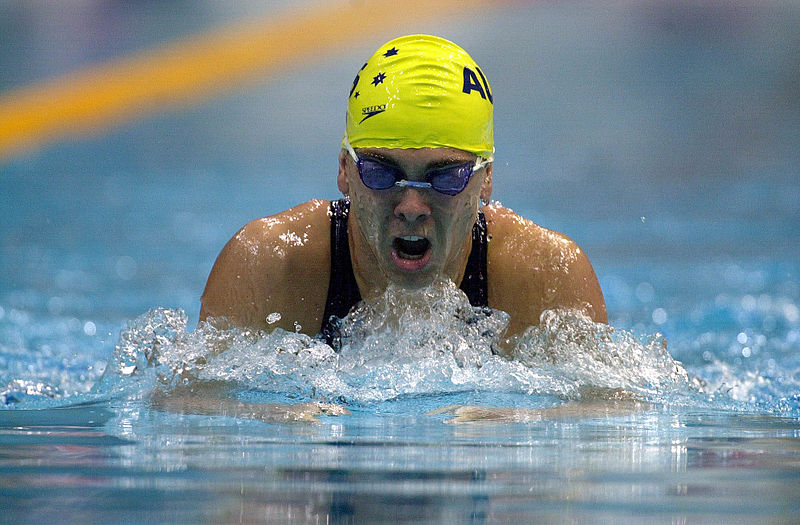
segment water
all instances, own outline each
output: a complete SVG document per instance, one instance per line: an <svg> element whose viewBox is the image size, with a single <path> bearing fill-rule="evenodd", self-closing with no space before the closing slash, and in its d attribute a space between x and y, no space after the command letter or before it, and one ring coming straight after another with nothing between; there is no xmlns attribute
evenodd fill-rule
<svg viewBox="0 0 800 525"><path fill-rule="evenodd" d="M605 292L612 329L569 313L551 313L514 345L511 360L497 351L504 315L472 310L452 287L442 284L415 309L399 309L397 290L345 320L347 338L340 354L304 335L285 332L261 334L197 324L200 294L214 258L228 238L245 222L314 197L335 198L334 167L341 130L342 97L351 83L355 56L369 56L376 42L367 42L190 107L151 114L90 137L76 136L0 164L0 505L3 522L477 522L790 523L800 514L800 261L796 231L800 105L795 88L798 10L789 4L664 3L602 7L571 3L499 6L481 14L488 31L476 33L469 14L415 27L452 38L470 50L490 77L496 100L498 149L494 197L524 216L570 235L588 252ZM0 47L2 64L0 86L12 87L263 11L264 6L241 4L234 13L191 5L135 5L58 17L8 4L0 23L24 38ZM113 46L83 46L97 30L114 22ZM318 413L317 405L343 407L349 414ZM289 417L317 422L276 423ZM304 410L281 411L288 402Z"/></svg>
<svg viewBox="0 0 800 525"><path fill-rule="evenodd" d="M62 363L38 356L38 382L14 383L3 393L8 410L0 412L4 490L0 499L11 521L51 520L68 513L73 521L250 522L394 522L621 521L787 522L800 508L800 452L797 389L781 375L796 357L783 359L770 349L760 350L778 359L770 372L757 374L716 359L688 370L669 355L662 335L644 336L594 323L579 314L549 312L515 344L513 360L492 351L507 320L502 313L472 308L453 283L442 283L417 300L417 312L402 301L407 293L394 290L343 319L344 344L339 354L315 338L280 330L267 334L203 324L189 331L184 311L156 308L132 321L122 331L101 377L83 379L89 391L73 393L58 378L76 379ZM319 404L345 408L347 413L315 412ZM279 407L304 405L304 412L274 410Z"/></svg>

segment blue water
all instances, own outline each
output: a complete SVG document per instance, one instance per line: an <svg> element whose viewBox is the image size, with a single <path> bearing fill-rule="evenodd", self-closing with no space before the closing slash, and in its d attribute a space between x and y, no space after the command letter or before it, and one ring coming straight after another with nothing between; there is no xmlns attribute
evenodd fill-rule
<svg viewBox="0 0 800 525"><path fill-rule="evenodd" d="M202 287L219 249L242 224L314 197L336 198L334 175L345 93L356 64L380 42L360 43L193 106L147 115L94 136L67 139L0 164L0 507L7 522L443 522L793 522L800 511L800 200L795 196L800 178L800 101L797 70L799 9L791 4L655 3L601 7L576 2L495 7L480 18L488 30L477 32L469 15L426 22L412 29L442 34L464 45L488 73L496 99L497 157L494 198L540 224L567 233L588 252L603 287L613 333L579 318L553 316L526 336L512 362L492 354L490 341L455 320L459 297L442 290L433 323L408 323L400 336L381 324L379 309L352 319L355 335L340 355L297 334L254 335L196 326ZM0 47L2 89L23 85L99 60L160 44L268 9L243 3L233 13L208 2L74 7L56 17L46 6L4 5L0 23L6 44ZM252 404L324 401L346 407L351 415L322 416L317 423L274 424L245 417L195 414L152 407L151 396L164 384ZM451 405L476 407L428 416L429 412ZM478 327L503 321L478 315Z"/></svg>

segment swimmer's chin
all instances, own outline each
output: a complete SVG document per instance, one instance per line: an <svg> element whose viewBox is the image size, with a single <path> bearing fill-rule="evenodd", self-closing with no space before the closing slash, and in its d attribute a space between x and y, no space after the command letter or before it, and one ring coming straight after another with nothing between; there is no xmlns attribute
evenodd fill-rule
<svg viewBox="0 0 800 525"><path fill-rule="evenodd" d="M391 282L382 295L397 298L406 298L410 299L421 298L428 298L451 293L458 288L453 281L445 276L437 274L423 275L419 274L415 275L411 275L405 274L406 279Z"/></svg>

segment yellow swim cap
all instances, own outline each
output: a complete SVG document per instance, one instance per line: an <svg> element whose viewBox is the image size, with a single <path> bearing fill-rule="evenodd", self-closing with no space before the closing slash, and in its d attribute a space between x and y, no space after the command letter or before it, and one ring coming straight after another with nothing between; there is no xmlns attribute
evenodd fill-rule
<svg viewBox="0 0 800 525"><path fill-rule="evenodd" d="M481 70L470 56L456 44L438 37L426 35L409 35L392 40L381 47L364 65L355 77L348 101L345 137L353 147L400 148L454 148L471 152L486 159L492 157L494 151L493 136L493 98L489 84Z"/></svg>

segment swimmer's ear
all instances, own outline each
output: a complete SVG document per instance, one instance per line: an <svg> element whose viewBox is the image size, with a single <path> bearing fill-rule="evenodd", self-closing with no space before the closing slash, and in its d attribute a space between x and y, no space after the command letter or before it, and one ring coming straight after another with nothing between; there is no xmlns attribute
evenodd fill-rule
<svg viewBox="0 0 800 525"><path fill-rule="evenodd" d="M489 203L492 190L492 182L493 164L489 164L485 169L485 174L483 183L481 187L480 199L484 202Z"/></svg>
<svg viewBox="0 0 800 525"><path fill-rule="evenodd" d="M347 179L346 172L346 163L348 156L346 151L342 149L339 156L338 163L338 168L337 185L341 193L346 196L349 194L349 183Z"/></svg>

